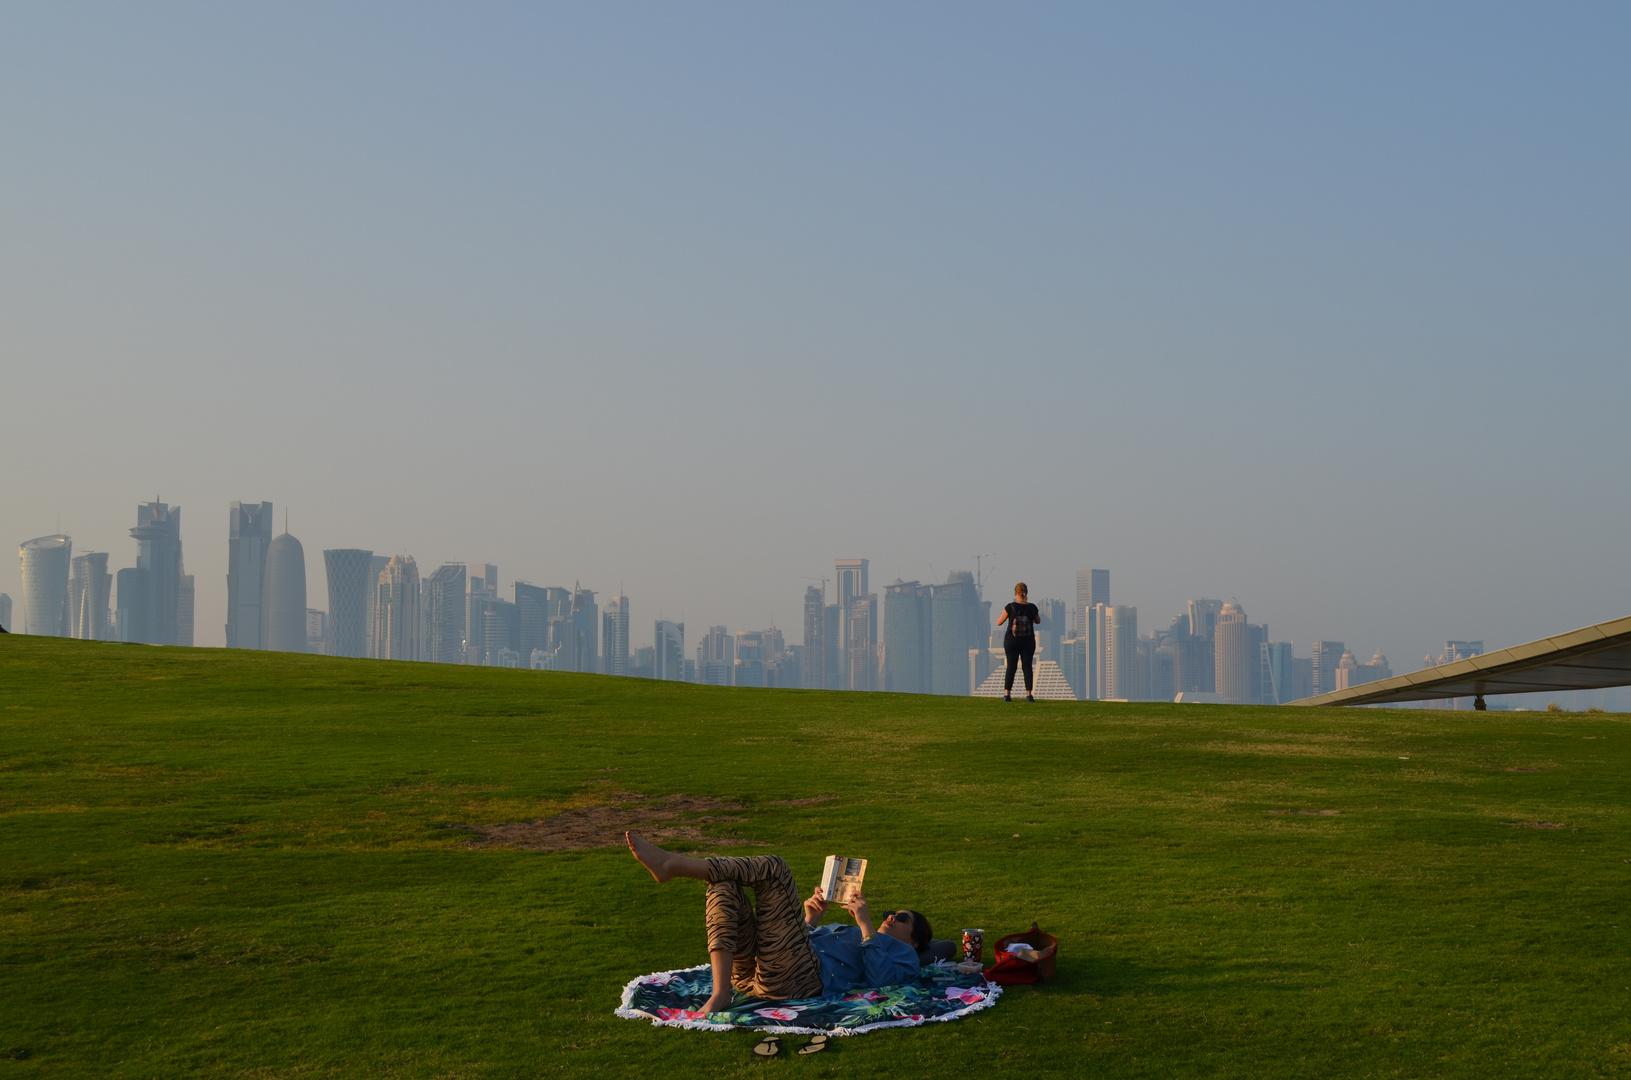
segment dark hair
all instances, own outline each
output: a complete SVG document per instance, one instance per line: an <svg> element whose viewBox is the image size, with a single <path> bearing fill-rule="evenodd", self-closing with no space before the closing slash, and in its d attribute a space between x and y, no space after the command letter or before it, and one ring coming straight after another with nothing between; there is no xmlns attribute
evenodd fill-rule
<svg viewBox="0 0 1631 1080"><path fill-rule="evenodd" d="M927 917L917 910L911 910L912 918L912 925L911 934L913 946L920 951L928 948L932 941L932 927Z"/></svg>

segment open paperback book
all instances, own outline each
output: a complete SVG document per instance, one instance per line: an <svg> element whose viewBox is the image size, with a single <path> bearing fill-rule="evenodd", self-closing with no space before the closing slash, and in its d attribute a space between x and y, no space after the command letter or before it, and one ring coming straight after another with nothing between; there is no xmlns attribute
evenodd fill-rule
<svg viewBox="0 0 1631 1080"><path fill-rule="evenodd" d="M827 902L840 905L846 904L851 897L862 892L862 884L868 860L848 858L834 855L826 858L820 884Z"/></svg>

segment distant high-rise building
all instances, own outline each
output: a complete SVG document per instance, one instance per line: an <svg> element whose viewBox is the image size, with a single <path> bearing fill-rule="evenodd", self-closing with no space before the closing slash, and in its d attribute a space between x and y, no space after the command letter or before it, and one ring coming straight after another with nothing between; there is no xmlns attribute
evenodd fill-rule
<svg viewBox="0 0 1631 1080"><path fill-rule="evenodd" d="M905 582L898 579L884 589L884 633L883 691L920 694L930 692L932 612L932 588L917 581Z"/></svg>
<svg viewBox="0 0 1631 1080"><path fill-rule="evenodd" d="M1040 622L1036 630L1038 656L1057 662L1061 655L1060 646L1067 636L1068 606L1062 599L1045 598L1037 601Z"/></svg>
<svg viewBox="0 0 1631 1080"><path fill-rule="evenodd" d="M607 600L603 617L603 640L602 645L605 673L612 676L627 677L630 672L630 623L631 613L627 596L620 594Z"/></svg>
<svg viewBox="0 0 1631 1080"><path fill-rule="evenodd" d="M878 597L874 592L850 598L846 629L849 676L848 689L860 691L877 690Z"/></svg>
<svg viewBox="0 0 1631 1080"><path fill-rule="evenodd" d="M1273 691L1269 672L1264 663L1265 650L1268 642L1268 628L1266 624L1248 624L1248 633L1249 641L1248 650L1251 675L1249 688L1252 702L1259 704L1271 702Z"/></svg>
<svg viewBox="0 0 1631 1080"><path fill-rule="evenodd" d="M389 558L376 583L374 653L379 659L414 661L420 657L420 581L416 565L411 556L399 555Z"/></svg>
<svg viewBox="0 0 1631 1080"><path fill-rule="evenodd" d="M1238 602L1232 600L1222 605L1215 628L1214 643L1216 692L1227 704L1247 704L1252 702L1253 663L1256 658L1251 648L1251 637L1245 612Z"/></svg>
<svg viewBox="0 0 1631 1080"><path fill-rule="evenodd" d="M375 554L371 557L369 574L372 584L367 593L368 610L366 616L369 628L377 627L377 605L379 597L378 582L380 574L384 572L390 562L390 557ZM370 657L382 658L378 650L379 640L373 629L371 629L368 648Z"/></svg>
<svg viewBox="0 0 1631 1080"><path fill-rule="evenodd" d="M1210 642L1214 640L1214 631L1224 605L1222 601L1214 599L1197 599L1189 602L1188 609L1189 632L1195 637Z"/></svg>
<svg viewBox="0 0 1631 1080"><path fill-rule="evenodd" d="M654 630L653 679L683 682L685 676L684 651L684 624L659 618L655 623Z"/></svg>
<svg viewBox="0 0 1631 1080"><path fill-rule="evenodd" d="M120 572L118 576L118 603L122 640L159 645L176 645L178 640L183 554L180 532L181 508L155 501L138 505L138 525L129 531L138 544L137 564L132 573Z"/></svg>
<svg viewBox="0 0 1631 1080"><path fill-rule="evenodd" d="M497 566L492 564L476 564L470 568L467 581L466 649L467 653L466 663L485 665L487 657L487 644L485 638L486 612L488 602L497 600ZM552 670L571 670L556 668Z"/></svg>
<svg viewBox="0 0 1631 1080"><path fill-rule="evenodd" d="M570 593L563 588L538 586L516 580L513 584L513 601L516 609L517 635L516 652L527 658L533 650L541 648L549 652L550 618L570 614Z"/></svg>
<svg viewBox="0 0 1631 1080"><path fill-rule="evenodd" d="M176 645L186 647L193 647L195 638L195 612L196 592L194 575L186 573L183 565L183 570L178 579L177 606L177 630Z"/></svg>
<svg viewBox="0 0 1631 1080"><path fill-rule="evenodd" d="M0 628L8 632L12 632L12 598L7 594L0 592Z"/></svg>
<svg viewBox="0 0 1631 1080"><path fill-rule="evenodd" d="M519 609L513 602L495 598L487 598L480 602L479 608L483 629L481 636L483 647L478 661L485 666L500 666L500 653L507 650L521 656L518 646L520 636Z"/></svg>
<svg viewBox="0 0 1631 1080"><path fill-rule="evenodd" d="M1313 695L1312 659L1306 657L1302 658L1292 657L1292 700L1300 700Z"/></svg>
<svg viewBox="0 0 1631 1080"><path fill-rule="evenodd" d="M738 632L735 637L733 670L731 684L740 687L764 687L777 685L775 678L777 668L785 650L783 636L780 630L773 627L767 630Z"/></svg>
<svg viewBox="0 0 1631 1080"><path fill-rule="evenodd" d="M456 665L464 660L465 623L468 613L466 593L467 570L464 563L445 563L424 580L422 609L425 631L422 654L425 661Z"/></svg>
<svg viewBox="0 0 1631 1080"><path fill-rule="evenodd" d="M988 648L988 630L983 624L983 609L972 572L951 571L945 582L933 587L931 606L929 692L939 695L967 696L970 692L970 650Z"/></svg>
<svg viewBox="0 0 1631 1080"><path fill-rule="evenodd" d="M1140 696L1140 682L1147 682L1138 678L1139 644L1137 622L1137 608L1132 606L1099 605L1095 610L1099 612L1102 626L1101 698L1135 700Z"/></svg>
<svg viewBox="0 0 1631 1080"><path fill-rule="evenodd" d="M1341 641L1314 641L1312 647L1311 670L1313 684L1311 690L1311 695L1318 695L1330 692L1336 689L1336 671L1346 647Z"/></svg>
<svg viewBox="0 0 1631 1080"><path fill-rule="evenodd" d="M23 609L20 632L33 635L70 637L71 619L68 589L72 556L72 540L62 533L31 539L20 546Z"/></svg>
<svg viewBox="0 0 1631 1080"><path fill-rule="evenodd" d="M735 641L724 625L710 626L698 644L696 663L698 682L706 685L729 686L733 681L735 656Z"/></svg>
<svg viewBox="0 0 1631 1080"><path fill-rule="evenodd" d="M327 613L316 609L308 609L306 619L307 651L314 654L327 654L330 650Z"/></svg>
<svg viewBox="0 0 1631 1080"><path fill-rule="evenodd" d="M1445 664L1458 662L1484 653L1484 641L1475 641L1446 640L1444 651L1437 660L1437 664Z"/></svg>
<svg viewBox="0 0 1631 1080"><path fill-rule="evenodd" d="M839 674L843 685L853 687L849 671L851 644L848 636L849 632L850 607L856 597L868 595L869 560L856 558L835 560L835 598L840 609L840 641Z"/></svg>
<svg viewBox="0 0 1631 1080"><path fill-rule="evenodd" d="M267 554L273 535L273 506L271 502L247 503L233 500L229 509L229 543L227 620L225 630L227 648L261 649L264 623L262 605L265 598L265 577Z"/></svg>
<svg viewBox="0 0 1631 1080"><path fill-rule="evenodd" d="M70 637L91 640L104 640L112 637L111 607L112 577L108 570L108 553L88 552L72 558L68 588L69 596Z"/></svg>
<svg viewBox="0 0 1631 1080"><path fill-rule="evenodd" d="M370 655L373 630L367 616L372 608L368 598L370 592L377 588L377 574L372 585L369 578L373 562L373 552L361 549L327 549L324 554L328 598L329 636L333 655L345 657L364 657Z"/></svg>
<svg viewBox="0 0 1631 1080"><path fill-rule="evenodd" d="M595 591L575 586L572 596L572 615L578 638L578 670L584 672L601 672L598 640L600 628L599 609L595 599Z"/></svg>
<svg viewBox="0 0 1631 1080"><path fill-rule="evenodd" d="M307 595L304 551L301 542L286 531L272 540L267 549L264 582L264 597L261 606L262 621L261 648L281 652L308 652L306 627Z"/></svg>
<svg viewBox="0 0 1631 1080"><path fill-rule="evenodd" d="M1096 699L1102 696L1098 681L1101 646L1096 634L1099 623L1092 614L1097 606L1110 604L1110 577L1108 569L1078 571L1076 575L1076 634L1078 646L1074 670L1064 673L1085 699Z"/></svg>
<svg viewBox="0 0 1631 1080"><path fill-rule="evenodd" d="M809 585L806 590L804 602L804 651L802 659L803 686L812 689L827 689L826 672L826 607L824 586Z"/></svg>
<svg viewBox="0 0 1631 1080"><path fill-rule="evenodd" d="M1263 660L1267 673L1267 682L1264 700L1267 704L1286 704L1296 699L1295 694L1293 659L1293 648L1291 642L1267 642L1263 648Z"/></svg>
<svg viewBox="0 0 1631 1080"><path fill-rule="evenodd" d="M842 614L839 604L829 604L826 609L826 633L824 653L827 686L828 690L838 690L842 686L840 673L841 669Z"/></svg>
<svg viewBox="0 0 1631 1080"><path fill-rule="evenodd" d="M1386 658L1378 650L1369 662L1363 663L1358 662L1351 652L1344 651L1335 672L1334 689L1347 689L1389 677L1391 673Z"/></svg>

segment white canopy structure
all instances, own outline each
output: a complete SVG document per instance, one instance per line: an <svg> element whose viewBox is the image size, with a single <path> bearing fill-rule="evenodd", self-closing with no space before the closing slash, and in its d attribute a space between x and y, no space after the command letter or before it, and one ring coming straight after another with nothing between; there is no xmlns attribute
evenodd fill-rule
<svg viewBox="0 0 1631 1080"><path fill-rule="evenodd" d="M1299 706L1360 705L1475 696L1475 708L1483 709L1485 695L1594 689L1631 685L1631 616L1494 652L1288 703Z"/></svg>

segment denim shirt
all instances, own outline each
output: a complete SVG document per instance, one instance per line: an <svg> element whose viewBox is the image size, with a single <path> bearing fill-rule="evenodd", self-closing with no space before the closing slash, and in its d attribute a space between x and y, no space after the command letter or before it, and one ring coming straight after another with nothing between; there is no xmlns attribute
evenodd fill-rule
<svg viewBox="0 0 1631 1080"><path fill-rule="evenodd" d="M858 987L877 987L911 982L919 976L920 966L915 947L891 936L879 932L863 942L859 926L832 924L811 929L811 941L820 963L824 996L834 996Z"/></svg>

